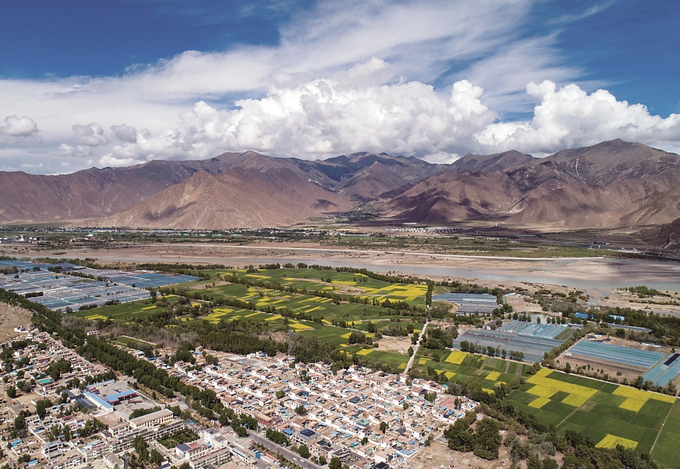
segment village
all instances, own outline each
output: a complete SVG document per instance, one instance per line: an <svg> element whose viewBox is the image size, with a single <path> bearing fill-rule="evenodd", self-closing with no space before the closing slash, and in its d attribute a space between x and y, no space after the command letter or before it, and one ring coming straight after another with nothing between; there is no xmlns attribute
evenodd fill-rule
<svg viewBox="0 0 680 469"><path fill-rule="evenodd" d="M197 469L212 467L319 467L331 461L357 469L409 467L409 460L442 436L442 431L477 405L475 401L446 394L446 387L433 382L354 367L332 373L330 365L296 363L293 357L280 354L273 358L260 353L244 356L213 352L209 355L199 347L191 352L196 363L169 360L171 349L146 358L143 352L125 349L140 359L146 360L187 384L215 393L217 401L237 414L249 429L245 434L193 413L189 402L179 395L166 399L144 389L131 377L117 375L102 365L91 363L46 333L33 329L23 331L24 336L2 344L2 397L4 401L0 424L2 438L8 449L1 454L4 463L17 467L127 469L129 457L137 460L143 452L147 458L146 467Z"/></svg>

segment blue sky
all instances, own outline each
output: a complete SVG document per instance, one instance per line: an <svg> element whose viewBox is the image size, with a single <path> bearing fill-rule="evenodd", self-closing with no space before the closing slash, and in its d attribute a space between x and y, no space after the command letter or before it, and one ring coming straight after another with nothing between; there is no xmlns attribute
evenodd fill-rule
<svg viewBox="0 0 680 469"><path fill-rule="evenodd" d="M428 1L205 1L183 2L173 0L64 2L35 0L5 3L0 21L0 105L0 169L44 173L68 172L92 166L123 166L155 159L204 159L226 151L256 150L271 155L313 159L366 150L418 156L434 162L449 162L469 152L490 153L512 148L538 155L615 138L637 141L678 152L680 139L680 35L674 31L680 19L680 4L667 1L605 0L601 2L542 0Z"/></svg>

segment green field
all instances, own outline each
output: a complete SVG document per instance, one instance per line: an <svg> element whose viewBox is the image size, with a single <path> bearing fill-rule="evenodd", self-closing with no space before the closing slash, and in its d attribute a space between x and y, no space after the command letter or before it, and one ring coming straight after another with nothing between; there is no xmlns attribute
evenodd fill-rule
<svg viewBox="0 0 680 469"><path fill-rule="evenodd" d="M428 351L420 347L413 366L425 374L430 366L440 374L445 373L446 377L461 383L478 384L487 391L491 391L497 383L506 383L518 376L522 376L529 365L521 364L500 359L471 354L455 350ZM432 353L439 353L440 361L436 363L432 358Z"/></svg>
<svg viewBox="0 0 680 469"><path fill-rule="evenodd" d="M226 306L215 306L208 315L195 318L191 315L179 317L181 321L203 320L213 324L238 320L243 321L266 322L281 330L287 328L303 336L314 336L322 343L334 345L345 353L376 364L387 364L393 370L404 370L410 357L405 353L387 352L368 346L348 343L352 329L366 332L371 322L378 330L397 325L420 332L423 324L407 316L389 315L390 310L377 305L384 300L401 301L424 308L425 285L395 284L373 279L360 274L326 270L281 268L248 273L244 270L211 271L212 280L187 283L182 287L201 295L204 300L191 300L193 305L207 304L205 300L235 299L255 305L255 310ZM426 375L434 371L452 381L478 385L489 393L500 383L506 383L520 376L527 378L527 382L505 397L519 409L537 416L541 424L554 425L560 434L569 429L576 430L603 448L619 445L650 453L665 465L673 465L680 442L680 410L675 399L671 397L545 369L532 376L527 375L530 365L453 350L428 350L420 347L414 361L414 369ZM74 313L79 317L125 321L135 318L141 318L166 310L146 300ZM249 280L275 283L307 291L294 293L259 285L217 284L220 277L233 275ZM351 303L309 294L313 290L367 299L366 303ZM140 343L121 342L119 337L118 343L139 348ZM178 297L168 296L168 301L177 303ZM347 328L332 326L340 322L346 323Z"/></svg>
<svg viewBox="0 0 680 469"><path fill-rule="evenodd" d="M121 304L80 311L73 312L76 317L80 317L92 320L100 319L105 320L110 317L113 320L119 320L124 321L130 318L139 317L146 317L158 312L162 312L166 308L161 308L154 305L148 300L141 300ZM172 303L176 302L176 298L168 297L168 301Z"/></svg>
<svg viewBox="0 0 680 469"><path fill-rule="evenodd" d="M133 348L138 350L142 350L145 348L150 346L154 348L155 344L124 336L120 336L110 342L130 348Z"/></svg>
<svg viewBox="0 0 680 469"><path fill-rule="evenodd" d="M257 310L243 309L229 306L216 306L209 315L194 318L190 315L179 317L181 321L205 320L213 324L237 320L246 321L265 321L273 326L282 327L285 323L291 330L304 336L315 336L322 342L341 347L349 354L357 352L367 361L385 363L404 370L408 355L369 349L349 345L348 339L352 329L360 330L372 337L367 331L370 321L379 329L398 324L406 329L410 326L417 332L422 329L422 322L412 322L410 317L387 316L388 309L373 304L388 299L392 301L404 301L411 305L424 306L425 285L396 284L370 278L362 274L311 269L286 269L282 268L249 273L245 270L223 270L207 271L212 277L210 281L202 280L177 285L173 288L200 294L204 300L218 300L224 298L231 298L254 304ZM111 319L121 321L146 317L166 309L156 306L148 300L134 302L77 312L76 316L91 319ZM331 299L303 293L294 293L268 288L231 283L212 286L212 279L217 280L222 276L228 277L235 275L248 280L269 282L311 291L321 291L348 296L359 296L368 299L367 304L343 302L337 304ZM284 318L279 312L302 314L306 319ZM332 325L335 321L347 323L348 328L336 327ZM166 297L172 303L177 302L177 297L171 295ZM275 307L278 312L271 314L259 310L270 310ZM202 300L193 300L192 304L200 305Z"/></svg>
<svg viewBox="0 0 680 469"><path fill-rule="evenodd" d="M540 422L547 425L552 424L562 434L568 429L575 430L590 438L599 446L613 447L617 444L633 448L640 452L651 452L653 457L663 464L674 465L680 438L680 411L676 399L670 396L653 393L545 369L541 369L536 375L528 379L527 383L507 397L519 409L537 416Z"/></svg>
<svg viewBox="0 0 680 469"><path fill-rule="evenodd" d="M680 443L680 406L674 397L590 379L543 368L536 375L528 377L526 383L505 398L519 409L537 416L544 425L554 425L561 435L569 428L589 437L600 447L614 447L618 444L635 449L639 452L650 452L655 459L669 467L675 465ZM441 351L440 362L432 361L432 351L425 351L421 348L416 357L415 366L425 373L432 366L440 375L443 371L450 380L471 384L478 384L490 393L498 383L506 382L523 373L529 366L500 359L470 354L459 351Z"/></svg>

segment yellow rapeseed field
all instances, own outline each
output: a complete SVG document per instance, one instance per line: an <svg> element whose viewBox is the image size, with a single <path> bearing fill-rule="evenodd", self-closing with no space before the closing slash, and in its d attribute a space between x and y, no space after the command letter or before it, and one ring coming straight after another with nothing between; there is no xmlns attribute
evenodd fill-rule
<svg viewBox="0 0 680 469"><path fill-rule="evenodd" d="M454 350L449 355L446 359L445 362L453 364L460 365L463 361L467 355L467 353L465 352Z"/></svg>
<svg viewBox="0 0 680 469"><path fill-rule="evenodd" d="M569 394L566 398L562 400L562 403L575 407L580 407L594 395L598 390L549 378L548 377L553 371L545 368L542 368L533 376L528 379L527 382L536 385L526 392L544 398L548 398L561 391Z"/></svg>
<svg viewBox="0 0 680 469"><path fill-rule="evenodd" d="M609 434L607 434L600 442L596 444L596 447L605 448L615 448L618 444L628 449L634 449L638 446L638 442L628 439Z"/></svg>

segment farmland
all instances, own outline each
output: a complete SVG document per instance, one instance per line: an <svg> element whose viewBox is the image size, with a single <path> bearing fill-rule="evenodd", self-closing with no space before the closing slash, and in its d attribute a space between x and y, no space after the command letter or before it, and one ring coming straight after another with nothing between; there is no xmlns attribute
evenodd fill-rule
<svg viewBox="0 0 680 469"><path fill-rule="evenodd" d="M180 302L192 310L174 318L172 327L199 324L211 327L233 323L258 323L261 330L291 331L304 338L314 338L324 345L333 347L346 356L396 372L405 371L409 358L408 354L382 350L375 342L383 331L403 328L407 333L422 332L427 285L416 283L393 283L360 273L305 268L277 269L229 269L210 271L211 279L187 283L173 289L163 289L155 305L149 300L79 312L82 317L100 319L109 317L122 322L149 318ZM573 429L589 438L599 447L623 446L641 452L649 452L662 463L670 464L680 439L680 411L674 397L559 372L525 363L465 352L458 349L427 349L421 345L414 359L413 373L443 382L479 387L491 395L500 383L515 382L520 386L504 398L517 409L533 415L544 425L554 425L560 434ZM539 361L544 353L571 336L575 331L565 326L535 324L510 320L496 330L470 329L456 340L494 341L493 348L504 342L508 350L525 351L527 361ZM368 343L354 343L350 338L360 330ZM648 359L647 354L627 357L631 360ZM517 383L519 378L527 380L522 384ZM206 312L197 313L199 308L205 308ZM436 320L428 328L437 327Z"/></svg>
<svg viewBox="0 0 680 469"><path fill-rule="evenodd" d="M644 452L650 452L654 458L667 465L676 462L673 458L680 438L680 426L675 420L680 414L677 401L674 397L644 391L567 374L543 368L533 376L519 389L513 392L506 398L519 409L535 415L545 425L554 425L560 434L570 430L575 430L594 441L599 447L614 447L618 444Z"/></svg>
<svg viewBox="0 0 680 469"><path fill-rule="evenodd" d="M426 375L433 370L440 374L444 373L447 379L462 383L476 384L488 392L492 392L495 385L502 383L506 383L519 376L523 376L530 365L463 352L458 350L426 351L421 347L416 356L415 369ZM437 362L432 355L440 355Z"/></svg>
<svg viewBox="0 0 680 469"><path fill-rule="evenodd" d="M168 328L196 320L203 320L212 325L234 321L261 322L270 330L290 330L304 337L316 337L320 342L341 348L348 355L356 354L369 362L385 364L396 371L405 369L409 357L404 353L388 352L349 342L352 330L361 331L371 342L377 333L405 335L422 330L424 320L410 315L403 317L391 306L397 305L401 308L424 310L427 286L422 284L395 283L373 278L361 273L307 268L276 269L229 269L208 271L211 279L183 283L169 289L162 289L157 302L147 300L77 312L78 317L96 320L110 319L121 322L138 321L164 313L168 306L176 305L185 294L193 298L187 306L211 305L207 314L184 313L176 318L175 324L167 324ZM235 306L223 303L236 301ZM354 299L340 301L340 297Z"/></svg>
<svg viewBox="0 0 680 469"><path fill-rule="evenodd" d="M535 375L529 376L531 365L453 350L442 351L436 362L432 357L439 352L425 351L421 348L416 356L415 369L428 376L445 374L447 380L470 385L478 385L485 391L491 393L496 385L507 382L522 375L527 381L506 397L505 401L513 404L517 409L536 416L541 424L554 425L559 434L563 434L568 430L574 430L589 438L599 447L613 448L619 445L641 452L650 452L654 458L667 465L674 464L680 437L680 407L674 397L541 368Z"/></svg>

